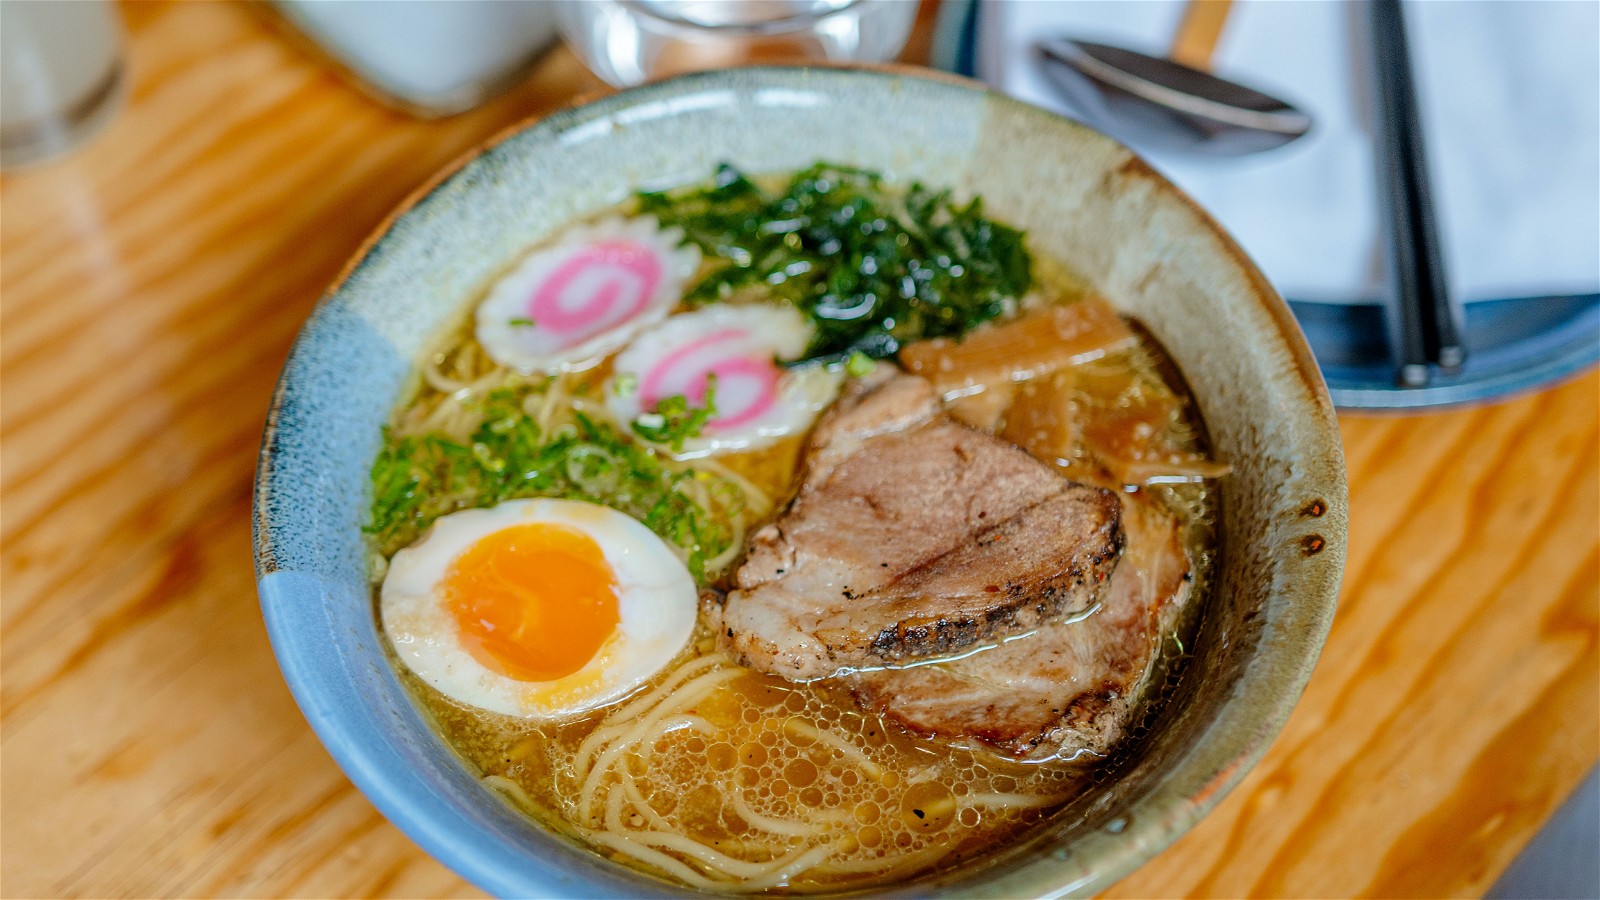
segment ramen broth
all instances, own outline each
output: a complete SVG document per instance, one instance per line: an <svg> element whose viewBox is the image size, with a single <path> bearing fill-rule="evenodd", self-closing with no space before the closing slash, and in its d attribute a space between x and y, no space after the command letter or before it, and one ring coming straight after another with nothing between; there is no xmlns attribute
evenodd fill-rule
<svg viewBox="0 0 1600 900"><path fill-rule="evenodd" d="M697 888L807 892L868 887L963 863L1025 834L1100 777L1111 761L1090 757L1022 763L985 750L961 749L917 736L858 707L847 690L829 680L796 684L737 666L719 651L703 617L694 638L677 659L637 693L570 721L526 720L467 707L434 690L396 661L396 668L446 740L493 789L546 826L620 862ZM1142 335L1130 346L1023 384L988 385L967 393L1005 392L1002 414L984 423L1004 437L1027 425L1040 441L1059 424L1063 448L1042 457L1070 478L1127 492L1117 470L1096 457L1096 447L1117 442L1116 429L1145 441L1154 437L1205 469L1204 426L1160 348ZM452 331L419 369L414 389L392 418L390 442L433 434L464 440L483 424L482 399L493 393L548 434L596 412L610 362L578 374L522 376L492 363L465 325ZM726 588L746 534L781 510L796 484L802 437L792 437L760 450L664 464L665 479L680 471L702 495L708 525L697 577L707 591ZM1198 477L1150 483L1129 494L1135 502L1154 503L1181 519L1195 580L1189 600L1156 637L1160 649L1139 701L1140 721L1148 722L1177 673L1197 612L1205 603L1216 528L1214 484ZM1055 262L1035 256L1031 288L1009 318L1053 304L1091 302L1086 284ZM416 534L403 528L376 537L375 567ZM595 494L580 477L565 489ZM454 506L484 505L472 496L450 500ZM1136 724L1120 746L1135 742L1144 725Z"/></svg>

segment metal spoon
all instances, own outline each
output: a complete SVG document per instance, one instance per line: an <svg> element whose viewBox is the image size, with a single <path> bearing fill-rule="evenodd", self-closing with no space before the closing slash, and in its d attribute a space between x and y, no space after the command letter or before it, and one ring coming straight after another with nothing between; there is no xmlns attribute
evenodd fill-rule
<svg viewBox="0 0 1600 900"><path fill-rule="evenodd" d="M1037 44L1042 69L1090 124L1137 145L1223 156L1237 156L1275 148L1306 134L1313 119L1284 101L1212 75L1206 69L1230 7L1230 0L1190 0L1168 59L1117 47L1067 38L1050 39Z"/></svg>

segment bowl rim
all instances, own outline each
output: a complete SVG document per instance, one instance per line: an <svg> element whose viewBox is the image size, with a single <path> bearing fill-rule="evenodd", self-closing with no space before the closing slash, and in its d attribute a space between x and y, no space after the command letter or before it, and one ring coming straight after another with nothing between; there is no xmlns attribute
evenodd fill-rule
<svg viewBox="0 0 1600 900"><path fill-rule="evenodd" d="M559 130L582 124L571 117L600 118L664 92L711 86L730 76L794 77L817 71L935 83L981 96L1015 114L1084 130L1129 152L1128 168L1183 204L1218 245L1276 331L1277 342L1311 404L1302 415L1320 462L1311 485L1328 504L1317 526L1324 539L1316 590L1304 590L1295 624L1301 629L1274 652L1275 676L1264 680L1247 715L1236 713L1239 736L1227 742L1227 757L1199 787L1163 815L1143 816L1126 838L1112 845L1087 875L1065 882L1043 856L1004 875L1005 888L1027 888L1039 896L1083 896L1111 886L1170 845L1215 807L1255 766L1286 723L1310 679L1332 623L1346 558L1348 490L1337 418L1320 371L1291 309L1228 232L1188 195L1119 142L1083 124L996 91L978 80L915 65L813 62L805 65L759 65L685 74L618 91L603 89L579 94L566 104L513 122L456 156L407 194L364 239L318 299L290 351L273 394L262 437L253 492L253 547L263 615L276 659L298 706L327 751L369 802L421 848L471 883L502 896L526 895L529 888L554 888L554 874L544 883L517 878L495 868L490 855L479 852L452 827L441 826L429 816L416 795L406 790L404 773L382 773L365 749L350 740L337 716L328 716L292 648L298 637L286 631L267 596L266 577L274 572L267 522L266 486L273 464L271 449L293 362L318 314L335 302L348 280L369 260L402 218L478 159L510 139L541 126ZM1133 808L1157 801L1157 788L1132 798ZM936 893L981 887L957 882L932 886ZM1248 663L1238 677L1241 684L1256 673L1259 657ZM660 889L696 893L664 881L648 879ZM1026 871L1044 876L1036 881L1018 880ZM1214 720L1196 738L1211 738Z"/></svg>

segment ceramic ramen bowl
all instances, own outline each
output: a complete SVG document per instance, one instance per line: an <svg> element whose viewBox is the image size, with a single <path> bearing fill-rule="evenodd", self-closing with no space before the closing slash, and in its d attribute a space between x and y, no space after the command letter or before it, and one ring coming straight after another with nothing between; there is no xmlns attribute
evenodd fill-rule
<svg viewBox="0 0 1600 900"><path fill-rule="evenodd" d="M1082 126L963 81L896 70L758 68L699 74L623 92L508 132L419 190L363 249L310 317L287 362L266 425L255 492L255 556L264 617L283 672L307 719L347 774L379 809L427 851L485 890L504 896L646 896L685 893L548 833L481 783L426 723L385 657L367 578L362 526L369 503L368 471L408 373L429 343L507 262L572 221L625 199L634 189L700 182L723 160L755 172L796 170L822 158L982 196L990 216L1026 229L1037 250L1067 263L1151 331L1183 370L1220 456L1234 465L1222 489L1221 560L1185 678L1126 761L1038 830L978 861L889 888L888 894L1014 897L1085 895L1109 885L1180 836L1244 776L1283 725L1311 673L1333 615L1345 551L1347 499L1339 437L1330 401L1302 336L1284 303L1234 243L1192 202L1121 145Z"/></svg>

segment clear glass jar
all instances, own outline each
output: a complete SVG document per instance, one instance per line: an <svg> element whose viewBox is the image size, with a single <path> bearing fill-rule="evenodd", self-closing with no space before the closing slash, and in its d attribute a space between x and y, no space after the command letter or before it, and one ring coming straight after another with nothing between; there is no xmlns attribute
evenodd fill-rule
<svg viewBox="0 0 1600 900"><path fill-rule="evenodd" d="M765 62L799 62L811 59L881 63L895 58L905 45L917 13L917 0L563 0L558 9L558 21L563 37L594 73L614 86L626 87L673 74Z"/></svg>
<svg viewBox="0 0 1600 900"><path fill-rule="evenodd" d="M0 10L0 165L9 168L41 162L72 149L101 127L118 107L122 93L121 24L109 0L6 0Z"/></svg>

